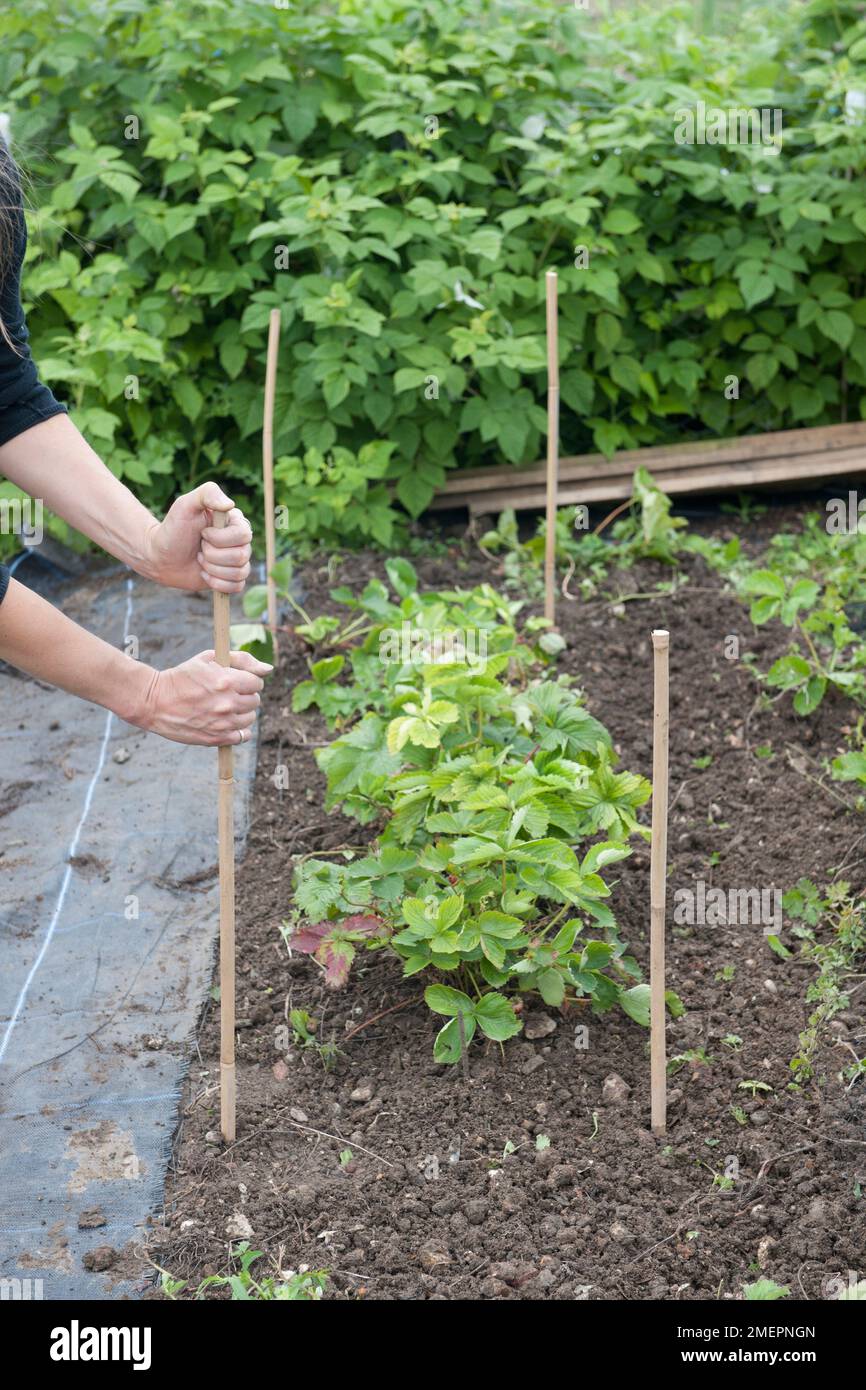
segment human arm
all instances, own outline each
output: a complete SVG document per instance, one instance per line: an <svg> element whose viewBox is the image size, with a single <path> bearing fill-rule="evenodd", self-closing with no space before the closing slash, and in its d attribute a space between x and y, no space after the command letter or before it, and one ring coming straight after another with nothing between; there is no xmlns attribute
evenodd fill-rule
<svg viewBox="0 0 866 1390"><path fill-rule="evenodd" d="M216 664L213 651L205 651L176 667L161 672L126 655L81 627L30 590L11 579L0 609L0 658L27 673L113 711L125 721L177 742L212 746L245 741L256 716L264 677L272 668L244 652L232 652L230 669Z"/></svg>
<svg viewBox="0 0 866 1390"><path fill-rule="evenodd" d="M230 593L241 592L250 571L251 527L215 482L208 482L176 500L160 523L123 483L112 474L66 414L57 414L0 444L0 472L101 547L140 574L166 586L189 590L212 589ZM228 524L220 530L211 525L213 510L229 512Z"/></svg>

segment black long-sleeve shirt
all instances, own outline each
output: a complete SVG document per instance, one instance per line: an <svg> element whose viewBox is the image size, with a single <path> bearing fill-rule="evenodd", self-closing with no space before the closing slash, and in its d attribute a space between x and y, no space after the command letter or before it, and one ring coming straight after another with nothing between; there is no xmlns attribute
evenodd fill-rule
<svg viewBox="0 0 866 1390"><path fill-rule="evenodd" d="M6 224L0 239L0 247L8 247L5 257L0 255L0 395L0 446L46 419L65 411L66 407L57 401L50 389L40 382L29 348L28 334L20 294L21 272L27 239L20 184L9 152L0 137L0 210ZM10 572L0 564L0 603L6 595Z"/></svg>

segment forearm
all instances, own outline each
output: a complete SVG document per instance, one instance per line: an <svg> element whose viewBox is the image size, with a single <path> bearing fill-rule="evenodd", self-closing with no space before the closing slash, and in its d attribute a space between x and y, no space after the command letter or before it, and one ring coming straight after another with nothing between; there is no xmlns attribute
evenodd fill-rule
<svg viewBox="0 0 866 1390"><path fill-rule="evenodd" d="M0 659L31 675L111 710L129 722L140 723L149 702L151 689L157 674L150 666L134 660L78 625L40 597L13 579L0 607Z"/></svg>
<svg viewBox="0 0 866 1390"><path fill-rule="evenodd" d="M107 468L66 415L57 415L16 436L0 448L0 472L33 498L41 499L47 507L108 552L141 574L153 577L148 557L147 534L157 523L155 518Z"/></svg>

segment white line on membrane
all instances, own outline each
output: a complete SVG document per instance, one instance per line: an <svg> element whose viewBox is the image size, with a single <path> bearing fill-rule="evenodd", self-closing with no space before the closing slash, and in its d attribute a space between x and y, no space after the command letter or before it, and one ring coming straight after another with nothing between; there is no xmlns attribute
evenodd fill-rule
<svg viewBox="0 0 866 1390"><path fill-rule="evenodd" d="M20 992L0 1046L0 1062L2 1062L27 998L28 992L51 945L65 900L72 873L72 864L68 862L50 923L41 947ZM81 815L67 853L68 861L75 856L80 836L90 809L95 788L104 766L114 715L108 710L96 767L87 790ZM126 582L127 598L123 632L124 640L130 629L132 610L133 581L129 576Z"/></svg>

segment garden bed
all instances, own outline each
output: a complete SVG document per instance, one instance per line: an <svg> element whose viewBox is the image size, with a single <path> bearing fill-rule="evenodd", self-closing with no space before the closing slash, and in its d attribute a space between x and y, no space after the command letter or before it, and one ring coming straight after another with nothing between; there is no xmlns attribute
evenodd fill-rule
<svg viewBox="0 0 866 1390"><path fill-rule="evenodd" d="M404 979L392 953L362 953L344 990L327 990L309 957L288 954L278 926L290 912L293 857L361 845L369 832L323 807L324 782L313 753L330 735L317 713L292 714L289 691L308 674L301 642L284 638L278 670L265 691L248 852L237 877L239 1141L226 1151L218 1140L218 1017L213 1007L203 1017L176 1141L163 1218L147 1242L150 1261L191 1284L228 1266L228 1245L245 1237L266 1256L259 1269L327 1269L328 1297L678 1299L740 1297L743 1285L763 1276L790 1287L794 1297L822 1298L862 1264L865 1155L863 1085L847 1090L838 1077L851 1055L830 1043L857 1034L857 996L820 1045L813 1082L791 1092L789 1063L810 1010L805 995L815 969L795 954L782 958L771 950L760 927L675 926L668 910L668 980L687 1008L668 1024L668 1056L691 1055L671 1074L668 1135L649 1133L648 1034L617 1009L595 1018L585 1009L531 1008L531 1026L503 1048L481 1040L470 1047L467 1070L434 1064L431 1044L440 1023L424 1005L419 978ZM758 709L757 686L744 662L725 659L724 638L735 633L764 669L787 645L781 627L752 628L746 610L699 558L686 558L680 570L690 581L673 593L611 606L606 598L560 603L556 619L568 646L556 666L580 678L590 710L609 728L624 767L651 775L651 628L671 630L671 800L668 891L704 880L724 888L769 884L786 891L803 875L822 887L837 874L862 890L866 850L851 794L822 777L822 760L839 754L854 709L832 692L808 720L796 717L787 698ZM639 964L648 969L648 846L637 841L632 857L617 867L611 905ZM327 592L338 582L356 588L383 569L377 556L353 554L333 569L311 562L301 574L309 612L334 611ZM501 581L496 562L456 546L447 554L415 563L425 587ZM326 1071L315 1048L284 1044L287 1008L304 1010L319 1022L315 1036L340 1048L336 1066ZM798 516L792 507L715 534L737 531L749 549ZM645 593L671 570L646 561L606 586L616 593ZM273 784L276 765L288 766L288 790ZM575 1027L589 1026L589 1048L575 1047Z"/></svg>

